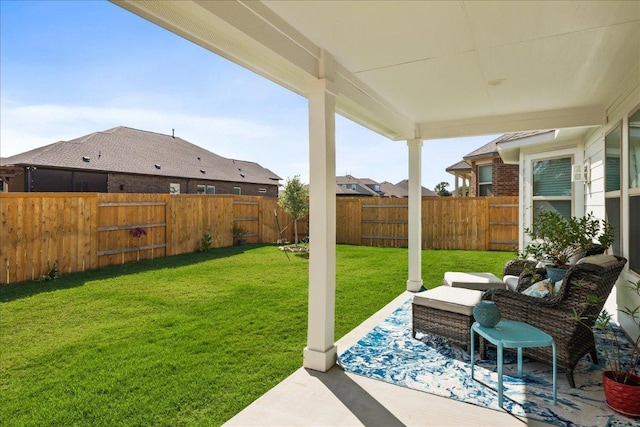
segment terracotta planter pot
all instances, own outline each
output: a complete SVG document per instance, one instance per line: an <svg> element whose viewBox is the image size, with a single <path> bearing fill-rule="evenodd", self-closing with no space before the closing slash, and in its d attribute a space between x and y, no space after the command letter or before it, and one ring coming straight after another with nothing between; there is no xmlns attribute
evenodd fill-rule
<svg viewBox="0 0 640 427"><path fill-rule="evenodd" d="M640 418L640 376L635 375L631 375L631 384L624 384L614 381L612 371L605 371L603 374L603 386L607 405L616 412L625 416L633 418Z"/></svg>

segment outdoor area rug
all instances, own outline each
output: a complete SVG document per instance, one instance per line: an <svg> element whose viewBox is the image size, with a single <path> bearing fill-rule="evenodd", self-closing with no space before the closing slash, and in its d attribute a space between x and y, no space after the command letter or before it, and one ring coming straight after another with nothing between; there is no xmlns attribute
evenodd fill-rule
<svg viewBox="0 0 640 427"><path fill-rule="evenodd" d="M475 380L471 379L469 354L459 347L450 344L443 339L427 334L418 334L416 339L412 339L411 299L409 299L357 343L338 356L338 363L345 371L421 391L500 411L505 410L514 415L534 419L561 426L639 426L638 421L615 414L605 403L601 377L604 364L594 365L586 358L578 364L574 372L577 389L570 388L563 371L558 371L558 383L557 406L552 404L552 367L545 364L525 359L523 365L523 378L516 377L517 363L515 354L504 352L505 361L503 383L504 409L499 408L497 402L496 350L488 350L487 360L479 360L479 353L476 357ZM598 336L598 348L602 347L604 337Z"/></svg>

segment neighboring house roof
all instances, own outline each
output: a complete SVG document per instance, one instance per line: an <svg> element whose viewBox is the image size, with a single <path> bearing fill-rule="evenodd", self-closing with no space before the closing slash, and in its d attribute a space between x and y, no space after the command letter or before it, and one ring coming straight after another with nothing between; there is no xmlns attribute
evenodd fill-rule
<svg viewBox="0 0 640 427"><path fill-rule="evenodd" d="M385 196L390 197L396 197L401 198L408 197L408 193L407 189L398 186L387 181L384 181L379 184L381 190Z"/></svg>
<svg viewBox="0 0 640 427"><path fill-rule="evenodd" d="M359 195L363 195L380 196L381 194L377 192L372 188L368 185L377 185L378 183L368 178L357 178L351 175L347 175L343 176L336 176L336 184L339 186L356 184L361 191L355 191L355 194Z"/></svg>
<svg viewBox="0 0 640 427"><path fill-rule="evenodd" d="M462 160L446 168L446 172L453 173L470 173L472 170L471 166L466 162L466 161Z"/></svg>
<svg viewBox="0 0 640 427"><path fill-rule="evenodd" d="M494 155L498 155L498 150L497 145L502 142L510 141L546 133L550 130L545 130L541 131L520 132L505 134L493 140L468 154L463 157L466 160L471 160L484 157L493 157Z"/></svg>
<svg viewBox="0 0 640 427"><path fill-rule="evenodd" d="M224 158L178 137L119 126L105 131L97 132L69 141L61 141L23 153L3 159L2 165L29 165L67 169L163 176L276 185L281 178L271 171L254 162Z"/></svg>
<svg viewBox="0 0 640 427"><path fill-rule="evenodd" d="M433 197L437 196L437 193L424 187L422 187L422 197ZM408 179L405 179L395 184L395 185L408 191Z"/></svg>
<svg viewBox="0 0 640 427"><path fill-rule="evenodd" d="M357 178L351 175L336 176L336 182L337 186L336 195L372 196L395 197L401 198L408 197L408 180L404 180L396 184L386 181L380 183L368 178ZM437 196L436 193L422 186L422 197L430 197ZM348 185L355 184L360 191L351 189ZM377 193L374 189L377 184L381 191ZM341 187L344 185L348 187L345 188Z"/></svg>
<svg viewBox="0 0 640 427"><path fill-rule="evenodd" d="M339 195L344 195L357 196L362 195L362 194L355 190L353 190L349 188L342 188L341 185L336 184L336 194Z"/></svg>

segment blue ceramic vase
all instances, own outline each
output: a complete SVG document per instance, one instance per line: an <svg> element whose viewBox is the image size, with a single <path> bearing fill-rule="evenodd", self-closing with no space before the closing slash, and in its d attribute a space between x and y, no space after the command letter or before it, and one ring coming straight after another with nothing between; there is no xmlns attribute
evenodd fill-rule
<svg viewBox="0 0 640 427"><path fill-rule="evenodd" d="M473 315L475 319L480 325L484 327L492 328L501 320L501 315L499 307L492 301L482 300L474 307L473 311Z"/></svg>

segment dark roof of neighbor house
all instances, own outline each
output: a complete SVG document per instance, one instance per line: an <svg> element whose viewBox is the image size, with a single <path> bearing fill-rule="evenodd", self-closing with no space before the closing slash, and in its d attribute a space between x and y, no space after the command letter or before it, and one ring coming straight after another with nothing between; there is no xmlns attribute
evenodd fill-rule
<svg viewBox="0 0 640 427"><path fill-rule="evenodd" d="M277 185L280 176L254 162L224 158L178 137L120 126L67 141L58 142L3 159L2 165L29 165L91 171L114 172L200 179Z"/></svg>
<svg viewBox="0 0 640 427"><path fill-rule="evenodd" d="M491 156L499 154L497 146L500 143L524 138L549 132L549 130L544 130L542 131L538 131L520 132L505 134L493 140L468 154L463 157L466 160L472 160L478 158Z"/></svg>
<svg viewBox="0 0 640 427"><path fill-rule="evenodd" d="M462 160L446 168L447 173L448 172L471 172L472 168L471 167L466 161Z"/></svg>
<svg viewBox="0 0 640 427"><path fill-rule="evenodd" d="M379 184L380 188L384 195L388 197L392 197L403 198L408 197L408 193L407 189L398 186L388 181L384 181Z"/></svg>
<svg viewBox="0 0 640 427"><path fill-rule="evenodd" d="M357 184L361 189L373 196L379 196L381 195L366 185L374 185L378 183L368 178L357 178L351 175L346 175L344 176L336 176L336 183L338 186L345 185ZM355 191L354 194L357 195L362 195L362 192Z"/></svg>
<svg viewBox="0 0 640 427"><path fill-rule="evenodd" d="M357 191L350 188L344 188L340 185L336 184L336 195L358 196L364 195Z"/></svg>
<svg viewBox="0 0 640 427"><path fill-rule="evenodd" d="M437 193L424 187L422 187L422 197L433 197L437 196ZM395 185L408 191L408 179L405 179L395 184Z"/></svg>

